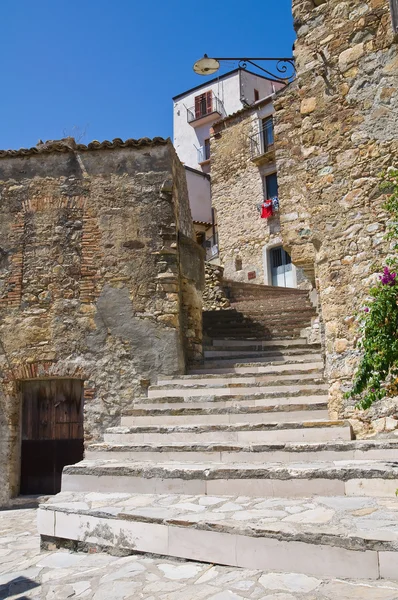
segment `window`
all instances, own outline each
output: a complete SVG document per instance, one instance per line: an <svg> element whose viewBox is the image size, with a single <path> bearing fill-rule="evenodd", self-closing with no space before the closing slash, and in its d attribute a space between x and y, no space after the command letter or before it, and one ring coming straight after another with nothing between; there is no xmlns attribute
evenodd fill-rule
<svg viewBox="0 0 398 600"><path fill-rule="evenodd" d="M213 96L211 90L200 95L195 97L195 118L197 119L213 112Z"/></svg>
<svg viewBox="0 0 398 600"><path fill-rule="evenodd" d="M204 140L204 160L209 160L210 158L210 140L209 138Z"/></svg>
<svg viewBox="0 0 398 600"><path fill-rule="evenodd" d="M276 172L271 174L264 177L264 188L265 196L267 199L277 197L278 195L278 185L277 176Z"/></svg>
<svg viewBox="0 0 398 600"><path fill-rule="evenodd" d="M391 12L393 29L395 33L398 33L398 0L390 0L390 8Z"/></svg>
<svg viewBox="0 0 398 600"><path fill-rule="evenodd" d="M262 149L265 154L274 144L273 117L269 117L261 120L261 125L262 141L263 147Z"/></svg>
<svg viewBox="0 0 398 600"><path fill-rule="evenodd" d="M257 89L254 89L254 100L255 102L259 101L260 97L259 92Z"/></svg>

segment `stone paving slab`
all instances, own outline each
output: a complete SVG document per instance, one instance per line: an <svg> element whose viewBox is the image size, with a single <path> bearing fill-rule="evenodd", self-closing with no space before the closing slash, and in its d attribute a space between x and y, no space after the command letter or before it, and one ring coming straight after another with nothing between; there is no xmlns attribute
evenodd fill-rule
<svg viewBox="0 0 398 600"><path fill-rule="evenodd" d="M36 511L32 509L0 510L0 598L10 600L64 600L71 598L90 600L295 600L398 600L398 583L386 581L378 582L331 579L325 580L298 574L265 573L261 571L225 567L139 555L120 558L101 553L87 554L76 554L61 550L52 552L39 552L39 537L36 532Z"/></svg>

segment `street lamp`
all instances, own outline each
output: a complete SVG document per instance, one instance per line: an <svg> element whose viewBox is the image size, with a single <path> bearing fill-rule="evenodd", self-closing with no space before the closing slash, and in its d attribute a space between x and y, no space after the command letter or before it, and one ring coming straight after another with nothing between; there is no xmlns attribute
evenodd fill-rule
<svg viewBox="0 0 398 600"><path fill-rule="evenodd" d="M268 79L275 82L286 84L286 82L294 79L296 73L294 59L293 57L275 58L212 58L205 54L204 56L194 64L193 69L197 74L206 76L214 74L220 67L220 62L225 61L233 61L238 62L239 68L246 69L249 64L266 73ZM257 64L253 61L269 62L274 63L274 69L276 69L277 73L268 70Z"/></svg>

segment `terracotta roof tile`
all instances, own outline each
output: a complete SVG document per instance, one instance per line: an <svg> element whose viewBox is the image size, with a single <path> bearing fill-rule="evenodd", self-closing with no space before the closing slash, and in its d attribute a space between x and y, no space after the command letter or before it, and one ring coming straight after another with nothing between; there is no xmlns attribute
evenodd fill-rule
<svg viewBox="0 0 398 600"><path fill-rule="evenodd" d="M165 139L161 137L155 137L152 139L144 137L139 139L128 139L124 141L120 138L116 138L111 141L105 140L101 142L95 140L86 145L76 143L73 138L65 138L61 140L50 140L44 143L40 143L36 146L31 148L23 148L16 150L0 150L0 158L5 158L31 156L39 154L46 154L58 152L63 153L77 151L81 152L106 149L129 148L137 148L147 146L165 145L171 143L169 139Z"/></svg>

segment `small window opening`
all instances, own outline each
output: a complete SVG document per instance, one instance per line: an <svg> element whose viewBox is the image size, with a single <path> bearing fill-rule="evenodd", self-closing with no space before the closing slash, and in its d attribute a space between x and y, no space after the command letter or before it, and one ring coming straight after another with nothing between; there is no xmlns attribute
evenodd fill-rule
<svg viewBox="0 0 398 600"><path fill-rule="evenodd" d="M264 194L266 199L275 198L273 197L278 197L278 183L277 176L276 172L271 174L264 177Z"/></svg>
<svg viewBox="0 0 398 600"><path fill-rule="evenodd" d="M254 89L254 100L255 102L259 101L260 97L259 92L257 89Z"/></svg>

